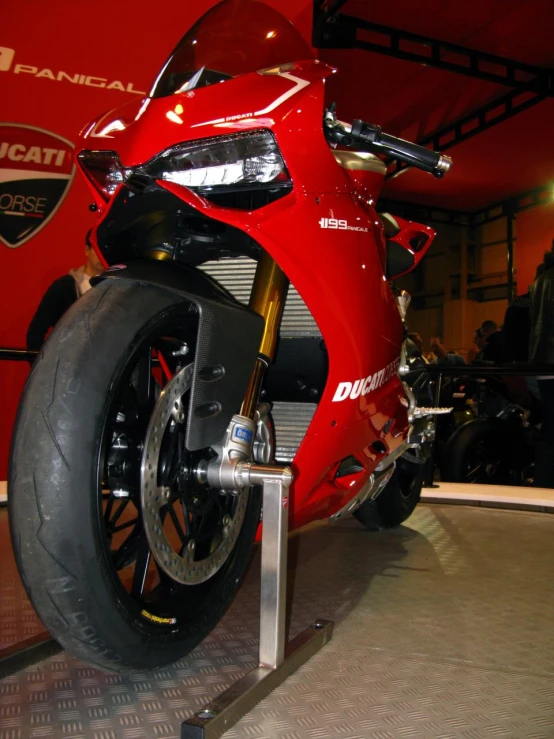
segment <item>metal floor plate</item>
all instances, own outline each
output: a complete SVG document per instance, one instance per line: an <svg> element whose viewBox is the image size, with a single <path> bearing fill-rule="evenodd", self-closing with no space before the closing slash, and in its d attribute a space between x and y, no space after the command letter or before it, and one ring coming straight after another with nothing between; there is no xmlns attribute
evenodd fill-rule
<svg viewBox="0 0 554 739"><path fill-rule="evenodd" d="M6 507L0 507L0 650L6 648L35 636L45 631L44 627L38 618L25 593L15 564L8 527ZM0 711L0 727L2 720L2 715Z"/></svg>
<svg viewBox="0 0 554 739"><path fill-rule="evenodd" d="M554 737L554 517L548 514L422 504L405 526L391 532L367 533L354 519L309 528L290 539L290 634L296 634L317 617L335 620L334 640L223 736L227 739L479 739L484 738L545 739ZM62 737L66 739L179 739L180 722L250 669L255 664L257 648L259 562L255 560L239 596L218 628L188 657L161 671L125 676L110 674L86 666L63 653L0 682L0 739L31 739L37 737ZM3 551L1 585L11 588L12 608L24 602L21 594L13 601L13 579ZM0 511L0 542L7 538L6 511ZM30 611L26 605L17 617Z"/></svg>

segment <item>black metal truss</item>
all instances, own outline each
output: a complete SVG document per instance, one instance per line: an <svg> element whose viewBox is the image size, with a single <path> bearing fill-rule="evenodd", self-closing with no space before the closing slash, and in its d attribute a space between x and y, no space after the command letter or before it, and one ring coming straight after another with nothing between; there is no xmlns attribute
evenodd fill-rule
<svg viewBox="0 0 554 739"><path fill-rule="evenodd" d="M499 84L511 88L507 93L465 116L422 138L418 143L442 152L518 114L549 97L554 96L554 70L532 65L432 38L382 25L340 13L347 0L313 0L313 32L312 43L315 48L342 49L357 48ZM474 227L542 204L551 203L554 198L554 190L549 186L542 186L473 213L418 205L385 199L379 201L380 210L388 210L403 217L448 224ZM394 177L407 167L396 163L388 176Z"/></svg>
<svg viewBox="0 0 554 739"><path fill-rule="evenodd" d="M463 142L543 101L546 97L529 90L513 90L465 116L422 138L418 143L423 146L431 145L434 150L444 151ZM396 162L386 177L391 178L395 177L402 171L407 169L407 165Z"/></svg>
<svg viewBox="0 0 554 739"><path fill-rule="evenodd" d="M357 48L419 63L510 87L510 91L469 114L424 137L417 143L437 150L444 151L516 115L554 94L554 70L531 65L409 32L400 30L343 14L339 12L347 0L314 0L314 18L313 45L320 48ZM388 177L394 177L407 168L405 164L395 163ZM358 38L358 31L366 34L366 38Z"/></svg>
<svg viewBox="0 0 554 739"><path fill-rule="evenodd" d="M546 186L542 186L526 191L506 200L498 202L472 214L471 221L471 226L478 226L505 217L513 217L518 213L540 205L552 204L554 200L554 188L550 185Z"/></svg>
<svg viewBox="0 0 554 739"><path fill-rule="evenodd" d="M408 202L400 201L384 198L380 198L378 202L378 210L381 212L389 212L407 220L421 221L425 222L429 221L434 223L451 225L466 226L471 226L472 222L472 214L468 212L453 210L427 205L421 205Z"/></svg>
<svg viewBox="0 0 554 739"><path fill-rule="evenodd" d="M475 227L506 217L512 217L523 211L540 205L551 204L554 200L554 188L550 186L541 186L488 206L478 211L468 212L412 203L384 198L378 200L378 207L380 212L388 212L410 220L462 226Z"/></svg>
<svg viewBox="0 0 554 739"><path fill-rule="evenodd" d="M314 19L317 17L320 21L326 22L335 17L340 10L346 3L349 0L314 0Z"/></svg>
<svg viewBox="0 0 554 739"><path fill-rule="evenodd" d="M522 90L532 90L543 96L554 96L554 70L524 63L440 40L378 24L338 12L346 0L314 0L313 45L317 48L357 48L409 61ZM358 31L362 32L366 36L358 39Z"/></svg>

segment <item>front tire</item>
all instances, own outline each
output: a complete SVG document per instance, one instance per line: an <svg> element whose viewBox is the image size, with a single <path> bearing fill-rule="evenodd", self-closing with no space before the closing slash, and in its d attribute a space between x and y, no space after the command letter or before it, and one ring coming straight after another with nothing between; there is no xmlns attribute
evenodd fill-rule
<svg viewBox="0 0 554 739"><path fill-rule="evenodd" d="M260 516L261 499L258 490L251 490L243 522L233 549L215 574L200 584L182 585L160 569L150 550L142 522L140 498L140 460L149 419L164 382L162 370L152 359L171 364L170 372L177 372L185 352L190 363L196 338L197 316L178 297L153 286L107 282L91 290L69 310L40 354L24 392L13 437L9 486L10 529L17 562L27 592L39 616L58 643L77 657L109 670L151 669L179 659L192 650L217 623L233 599L246 568ZM182 458L184 427L172 421L173 430L166 428L157 474L174 490L166 519L182 552L194 530L198 557L209 557L221 538L220 520L233 515L233 501L219 491L194 491L187 481L186 465Z"/></svg>

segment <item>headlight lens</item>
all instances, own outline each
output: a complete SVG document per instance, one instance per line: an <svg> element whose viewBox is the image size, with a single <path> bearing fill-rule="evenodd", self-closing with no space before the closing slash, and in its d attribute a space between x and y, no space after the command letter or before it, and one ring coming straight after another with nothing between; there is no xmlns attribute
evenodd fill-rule
<svg viewBox="0 0 554 739"><path fill-rule="evenodd" d="M119 185L126 182L134 176L172 182L202 193L228 192L262 188L290 187L291 181L274 137L268 130L197 140L176 145L156 156L144 164L130 168L123 167L116 152L85 150L79 153L78 160L93 185L106 200L110 199Z"/></svg>
<svg viewBox="0 0 554 739"><path fill-rule="evenodd" d="M122 166L116 152L110 151L95 151L87 150L79 153L78 160L90 180L95 187L105 199L109 199L114 193L118 186L124 182L127 172Z"/></svg>
<svg viewBox="0 0 554 739"><path fill-rule="evenodd" d="M244 188L254 185L269 185L290 184L289 176L273 135L268 130L187 142L170 148L140 167L141 172L153 178L173 182L198 191L208 191L227 190L231 187Z"/></svg>

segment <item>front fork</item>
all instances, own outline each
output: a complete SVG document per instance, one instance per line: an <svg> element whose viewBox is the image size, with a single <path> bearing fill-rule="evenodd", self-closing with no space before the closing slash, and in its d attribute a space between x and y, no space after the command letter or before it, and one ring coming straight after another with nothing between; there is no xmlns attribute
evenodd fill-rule
<svg viewBox="0 0 554 739"><path fill-rule="evenodd" d="M280 325L289 284L288 278L277 264L266 252L262 252L257 266L249 303L249 308L264 318L264 329L258 355L250 378L239 414L234 415L227 430L221 446L213 447L218 457L209 462L204 461L197 470L198 478L212 486L231 492L240 490L242 487L254 484L252 476L263 470L285 475L286 479L284 483L288 487L292 479L292 474L288 468L264 467L251 463L257 423L261 420L256 417L264 379L267 369L274 358Z"/></svg>
<svg viewBox="0 0 554 739"><path fill-rule="evenodd" d="M288 279L276 262L267 252L263 251L258 262L248 307L263 317L265 325L259 351L240 411L240 415L247 418L254 419L258 405L263 382L267 369L274 358L280 324L283 312L289 284Z"/></svg>

